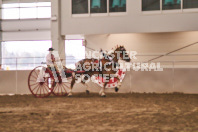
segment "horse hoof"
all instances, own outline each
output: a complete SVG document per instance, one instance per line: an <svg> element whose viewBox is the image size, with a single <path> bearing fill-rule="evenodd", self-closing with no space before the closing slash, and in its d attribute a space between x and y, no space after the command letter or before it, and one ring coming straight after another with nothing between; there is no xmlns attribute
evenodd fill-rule
<svg viewBox="0 0 198 132"><path fill-rule="evenodd" d="M68 97L72 97L73 95L72 94L68 94Z"/></svg>
<svg viewBox="0 0 198 132"><path fill-rule="evenodd" d="M119 88L115 87L115 92L118 92L119 90Z"/></svg>
<svg viewBox="0 0 198 132"><path fill-rule="evenodd" d="M107 96L103 93L102 92L101 97L105 97Z"/></svg>
<svg viewBox="0 0 198 132"><path fill-rule="evenodd" d="M106 97L106 95L101 95L101 97Z"/></svg>
<svg viewBox="0 0 198 132"><path fill-rule="evenodd" d="M90 93L89 90L86 90L86 94L89 94Z"/></svg>

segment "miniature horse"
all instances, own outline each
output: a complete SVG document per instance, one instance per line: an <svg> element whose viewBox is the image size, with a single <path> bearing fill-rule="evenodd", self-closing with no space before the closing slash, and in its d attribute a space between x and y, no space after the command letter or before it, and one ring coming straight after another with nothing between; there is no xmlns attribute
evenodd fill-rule
<svg viewBox="0 0 198 132"><path fill-rule="evenodd" d="M104 84L104 85L99 93L102 97L105 97L105 88L109 80L113 77L117 79L118 81L118 85L115 89L116 93L119 89L119 88L121 85L120 79L117 77L116 73L119 67L118 60L121 59L127 62L130 62L131 59L129 57L124 46L117 46L115 50L109 55L105 55L105 57L103 52L103 58L98 60L96 59L84 59L76 63L76 72L73 72L72 77L71 85L70 90L68 96L72 96L72 89L74 85L76 80L81 76L82 78L81 83L85 84L87 87L86 92L89 93L88 85L84 82L87 81L92 76L106 75L105 77L107 78ZM80 75L84 75L83 77ZM83 72L80 72L81 71Z"/></svg>

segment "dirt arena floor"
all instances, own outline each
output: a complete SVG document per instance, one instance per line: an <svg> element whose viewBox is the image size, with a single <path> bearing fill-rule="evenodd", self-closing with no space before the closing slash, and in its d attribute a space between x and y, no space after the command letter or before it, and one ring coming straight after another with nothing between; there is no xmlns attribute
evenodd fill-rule
<svg viewBox="0 0 198 132"><path fill-rule="evenodd" d="M174 94L122 94L108 93L106 98L99 97L99 95L95 93L90 93L88 96L84 93L74 93L74 97L56 97L52 96L42 99L35 98L31 95L0 96L0 132L76 132L98 132L134 132L138 131L149 132L159 132L163 131L172 132L198 132L198 95Z"/></svg>

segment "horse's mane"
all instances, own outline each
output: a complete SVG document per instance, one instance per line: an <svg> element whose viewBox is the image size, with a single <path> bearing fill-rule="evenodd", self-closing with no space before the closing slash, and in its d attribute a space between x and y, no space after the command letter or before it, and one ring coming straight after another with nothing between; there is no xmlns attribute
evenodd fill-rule
<svg viewBox="0 0 198 132"><path fill-rule="evenodd" d="M123 45L117 45L113 48L111 49L114 50L114 51L119 48L123 48L121 47L125 48L124 47Z"/></svg>

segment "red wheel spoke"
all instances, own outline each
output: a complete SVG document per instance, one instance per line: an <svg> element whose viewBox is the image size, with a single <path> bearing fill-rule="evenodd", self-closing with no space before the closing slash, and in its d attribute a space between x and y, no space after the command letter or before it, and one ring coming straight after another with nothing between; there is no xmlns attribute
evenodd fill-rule
<svg viewBox="0 0 198 132"><path fill-rule="evenodd" d="M45 83L43 84L47 87L49 87L47 83Z"/></svg>
<svg viewBox="0 0 198 132"><path fill-rule="evenodd" d="M38 76L38 74L35 69L34 74L35 72L36 76Z"/></svg>
<svg viewBox="0 0 198 132"><path fill-rule="evenodd" d="M65 88L62 86L64 85L59 86L61 87L61 93L65 93L63 91Z"/></svg>
<svg viewBox="0 0 198 132"><path fill-rule="evenodd" d="M43 95L45 95L44 88L44 86L41 87Z"/></svg>
<svg viewBox="0 0 198 132"><path fill-rule="evenodd" d="M33 91L40 86L38 85L31 90Z"/></svg>
<svg viewBox="0 0 198 132"><path fill-rule="evenodd" d="M64 89L62 85L60 86L61 88L61 93L63 93L63 89Z"/></svg>
<svg viewBox="0 0 198 132"><path fill-rule="evenodd" d="M30 80L28 81L32 81L36 82L36 80Z"/></svg>
<svg viewBox="0 0 198 132"><path fill-rule="evenodd" d="M68 91L66 89L63 85L63 87L66 93Z"/></svg>
<svg viewBox="0 0 198 132"><path fill-rule="evenodd" d="M37 95L40 88L40 84L36 92Z"/></svg>
<svg viewBox="0 0 198 132"><path fill-rule="evenodd" d="M61 93L64 94L63 89L64 89L61 84L60 89Z"/></svg>
<svg viewBox="0 0 198 132"><path fill-rule="evenodd" d="M37 77L33 75L31 77L35 78L36 80L38 77L37 75Z"/></svg>
<svg viewBox="0 0 198 132"><path fill-rule="evenodd" d="M60 86L60 85L57 86L58 92L59 94Z"/></svg>
<svg viewBox="0 0 198 132"><path fill-rule="evenodd" d="M49 93L49 89L48 92L45 86L43 88L43 93L44 91L45 95Z"/></svg>
<svg viewBox="0 0 198 132"><path fill-rule="evenodd" d="M55 86L53 91L55 92L59 84L55 84L57 85Z"/></svg>
<svg viewBox="0 0 198 132"><path fill-rule="evenodd" d="M65 87L64 89L67 94L67 89Z"/></svg>
<svg viewBox="0 0 198 132"><path fill-rule="evenodd" d="M40 92L40 97L42 95L41 92L41 85L39 90Z"/></svg>
<svg viewBox="0 0 198 132"><path fill-rule="evenodd" d="M60 85L61 89L61 93L63 96L65 92L66 93L65 91L64 93L64 88L61 86Z"/></svg>
<svg viewBox="0 0 198 132"><path fill-rule="evenodd" d="M59 95L62 94L61 85L59 85L58 88L58 93Z"/></svg>
<svg viewBox="0 0 198 132"><path fill-rule="evenodd" d="M40 83L34 83L29 86L33 86Z"/></svg>
<svg viewBox="0 0 198 132"><path fill-rule="evenodd" d="M62 85L67 86L65 87L69 88L69 86L65 84Z"/></svg>
<svg viewBox="0 0 198 132"><path fill-rule="evenodd" d="M44 88L47 92L48 93L49 92L49 88L45 85L44 84Z"/></svg>
<svg viewBox="0 0 198 132"><path fill-rule="evenodd" d="M65 93L67 93L66 87L64 87L64 83L63 82L62 88L64 89Z"/></svg>

